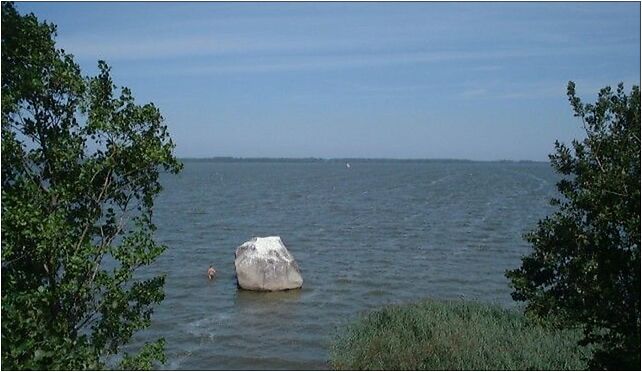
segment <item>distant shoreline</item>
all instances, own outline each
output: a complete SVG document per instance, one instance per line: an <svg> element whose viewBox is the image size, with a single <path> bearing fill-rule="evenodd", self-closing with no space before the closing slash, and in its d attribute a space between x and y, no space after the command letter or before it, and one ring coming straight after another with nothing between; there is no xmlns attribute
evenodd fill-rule
<svg viewBox="0 0 642 372"><path fill-rule="evenodd" d="M186 162L228 162L232 163L239 162L291 162L295 163L318 162L342 163L349 162L360 163L358 162L412 163L527 163L548 164L548 161L522 160L481 160L459 159L447 159L407 158L409 159L399 158L317 158L313 157L305 158L251 157L246 158L242 157L181 157L180 160Z"/></svg>

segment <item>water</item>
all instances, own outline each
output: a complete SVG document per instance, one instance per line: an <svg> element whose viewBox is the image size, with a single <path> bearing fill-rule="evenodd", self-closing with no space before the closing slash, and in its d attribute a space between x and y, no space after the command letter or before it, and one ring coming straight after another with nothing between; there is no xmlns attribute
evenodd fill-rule
<svg viewBox="0 0 642 372"><path fill-rule="evenodd" d="M351 162L350 168L339 162L187 162L180 176L163 175L164 192L157 199L154 218L158 227L157 238L170 248L154 265L153 269L167 274L165 301L157 307L151 327L137 336L137 341L164 336L167 342L168 369L327 369L329 343L341 327L366 311L376 309L385 304L411 302L426 298L465 298L514 306L504 271L519 266L520 257L530 249L521 236L552 210L547 201L554 196L555 176L546 163L406 162ZM235 248L252 236L279 235L299 263L304 279L304 289L278 293L258 293L236 290L233 261ZM209 283L205 274L210 263L218 269L218 279Z"/></svg>

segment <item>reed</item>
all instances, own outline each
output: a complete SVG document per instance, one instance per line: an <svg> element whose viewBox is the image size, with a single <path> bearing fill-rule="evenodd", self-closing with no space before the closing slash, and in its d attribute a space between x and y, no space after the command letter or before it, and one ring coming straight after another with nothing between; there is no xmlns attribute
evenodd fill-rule
<svg viewBox="0 0 642 372"><path fill-rule="evenodd" d="M556 330L541 323L537 324L526 319L521 313L494 305L460 301L441 301L427 300L419 303L404 305L390 305L380 310L365 314L336 337L330 351L332 369L350 370L585 370L590 352L587 348L578 346L577 342L581 336L579 330Z"/></svg>

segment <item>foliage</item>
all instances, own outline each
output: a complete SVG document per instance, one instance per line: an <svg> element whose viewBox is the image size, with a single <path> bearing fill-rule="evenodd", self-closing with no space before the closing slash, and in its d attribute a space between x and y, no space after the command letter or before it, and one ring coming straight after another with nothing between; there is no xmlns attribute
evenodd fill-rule
<svg viewBox="0 0 642 372"><path fill-rule="evenodd" d="M161 171L178 172L182 166L172 154L174 148L159 111L153 104L137 105L128 88L117 89L111 80L109 66L99 61L100 74L84 79L72 56L55 48L56 26L41 22L32 14L20 16L12 3L2 2L2 350L3 369L95 369L105 367L106 356L118 354L136 331L149 325L153 305L163 299L164 276L142 279L135 276L138 268L150 264L166 248L154 242L152 216L153 198L161 189L158 176ZM163 361L163 339L143 347L139 354L125 357L123 366L131 368L150 367L153 359Z"/></svg>
<svg viewBox="0 0 642 372"><path fill-rule="evenodd" d="M574 370L585 368L588 349L576 345L580 336L577 331L558 332L530 322L521 314L492 305L460 301L442 302L428 300L417 304L389 306L365 315L348 327L346 332L337 337L331 349L331 365L333 369L364 370Z"/></svg>
<svg viewBox="0 0 642 372"><path fill-rule="evenodd" d="M537 316L557 316L563 325L579 324L584 327L584 344L593 344L597 347L590 367L613 369L640 369L640 89L635 85L627 96L621 83L614 93L609 87L600 90L596 104L583 104L576 95L574 82L568 82L568 97L576 117L581 118L587 137L581 141L575 139L570 148L556 141L556 152L550 156L552 167L563 176L557 187L563 198L551 201L560 208L552 215L539 222L536 229L525 236L535 250L523 259L521 267L507 273L514 287L513 299L527 302L527 313Z"/></svg>

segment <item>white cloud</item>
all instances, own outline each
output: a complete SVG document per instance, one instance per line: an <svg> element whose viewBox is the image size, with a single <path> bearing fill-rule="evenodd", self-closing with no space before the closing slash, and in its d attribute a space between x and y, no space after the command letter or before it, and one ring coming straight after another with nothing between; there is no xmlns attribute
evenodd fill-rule
<svg viewBox="0 0 642 372"><path fill-rule="evenodd" d="M304 53L300 49L297 54L295 44L289 45L294 49L289 52L284 51L271 54L264 54L256 52L262 48L270 50L268 45L256 45L255 53L229 56L232 51L251 50L252 46L247 44L242 48L231 42L221 44L211 44L210 53L220 52L222 58L216 58L206 62L188 62L177 64L167 64L158 59L154 64L138 63L144 67L134 70L136 74L145 75L154 74L181 76L210 75L226 73L255 73L308 71L411 64L424 64L463 61L504 61L522 58L530 58L547 56L588 55L611 51L619 46L596 47L554 48L518 48L502 50L410 52L396 51L369 53L356 51L351 53L339 52L330 52L319 54ZM193 43L185 43L171 42L187 49L196 49ZM150 56L151 51L141 47L138 52ZM158 54L163 47L153 46L148 48L158 48ZM479 71L473 65L470 71ZM279 48L286 48L282 44ZM174 53L180 52L174 49Z"/></svg>
<svg viewBox="0 0 642 372"><path fill-rule="evenodd" d="M483 88L478 88L474 89L470 89L463 91L461 95L464 97L477 97L486 95L488 93L487 89Z"/></svg>

